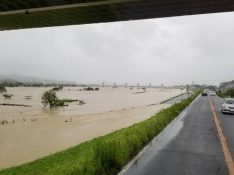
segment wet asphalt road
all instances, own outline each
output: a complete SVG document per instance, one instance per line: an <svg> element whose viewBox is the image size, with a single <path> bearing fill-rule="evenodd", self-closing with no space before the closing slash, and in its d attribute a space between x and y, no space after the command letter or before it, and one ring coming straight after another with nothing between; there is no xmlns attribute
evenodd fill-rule
<svg viewBox="0 0 234 175"><path fill-rule="evenodd" d="M227 175L229 174L220 142L218 137L217 132L212 116L209 100L207 96L200 96L156 138L152 142L150 145L134 163L126 170L125 175ZM232 157L234 157L234 115L225 115L220 113L221 105L220 98L216 96L212 96L211 99L213 103L218 117Z"/></svg>

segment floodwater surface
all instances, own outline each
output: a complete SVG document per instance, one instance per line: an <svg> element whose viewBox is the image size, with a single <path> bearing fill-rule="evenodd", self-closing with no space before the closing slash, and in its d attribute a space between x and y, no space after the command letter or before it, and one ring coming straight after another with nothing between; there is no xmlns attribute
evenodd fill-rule
<svg viewBox="0 0 234 175"><path fill-rule="evenodd" d="M122 87L116 88L106 87L102 88L98 91L79 91L80 87L66 87L61 91L57 92L58 98L68 98L81 100L85 101L86 105L79 105L78 102L70 103L69 106L52 109L44 108L41 102L41 97L44 91L50 88L38 88L18 87L16 88L7 88L9 94L14 95L12 99L4 99L1 95L0 100L0 104L5 103L11 103L29 105L33 107L0 106L0 122L7 121L7 124L0 124L0 169L22 164L67 148L99 136L105 135L116 130L123 128L144 120L150 117L163 108L170 106L170 104L160 104L160 102L182 93L176 89L164 89L148 88L145 92L140 89L131 89ZM32 96L32 99L25 99L25 96Z"/></svg>

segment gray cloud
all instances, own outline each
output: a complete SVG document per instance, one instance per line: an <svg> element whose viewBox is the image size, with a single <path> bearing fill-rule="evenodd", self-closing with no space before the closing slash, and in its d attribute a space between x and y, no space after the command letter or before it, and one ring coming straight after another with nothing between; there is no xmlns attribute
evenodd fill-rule
<svg viewBox="0 0 234 175"><path fill-rule="evenodd" d="M181 84L194 82L198 83L217 84L224 80L229 80L233 79L234 56L234 23L232 23L234 17L234 13L225 13L221 14L214 14L167 18L100 24L34 29L25 30L7 31L0 32L0 74L20 74L52 79L76 81L78 83L99 83L103 81L110 83L137 83L137 82L146 84L150 83L160 85L161 83L170 85L175 84Z"/></svg>

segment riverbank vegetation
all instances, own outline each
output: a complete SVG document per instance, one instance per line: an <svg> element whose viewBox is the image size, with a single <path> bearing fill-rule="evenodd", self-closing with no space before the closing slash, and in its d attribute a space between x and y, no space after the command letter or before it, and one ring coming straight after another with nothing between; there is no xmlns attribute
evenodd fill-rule
<svg viewBox="0 0 234 175"><path fill-rule="evenodd" d="M229 97L234 98L234 88L230 89L229 89L225 91L220 91L216 92L218 96L223 97L221 98L225 98Z"/></svg>
<svg viewBox="0 0 234 175"><path fill-rule="evenodd" d="M144 121L126 128L119 130L105 136L100 137L65 150L23 165L7 169L0 171L0 175L31 175L35 174L40 175L73 175L77 174L82 175L100 175L117 174L126 163L130 160L147 144L159 133L184 109L194 100L198 93L196 93L187 99L175 104L168 108L161 111L150 118Z"/></svg>
<svg viewBox="0 0 234 175"><path fill-rule="evenodd" d="M68 83L62 83L64 84L56 83L36 83L30 82L32 83L28 82L20 82L12 80L13 81L0 81L0 86L9 87L60 87L58 88L62 87L66 87L65 86L70 87L74 87L78 86L76 84Z"/></svg>

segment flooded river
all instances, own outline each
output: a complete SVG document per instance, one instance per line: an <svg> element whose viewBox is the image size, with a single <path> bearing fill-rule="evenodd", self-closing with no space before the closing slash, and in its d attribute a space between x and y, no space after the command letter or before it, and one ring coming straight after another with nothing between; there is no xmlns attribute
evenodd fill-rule
<svg viewBox="0 0 234 175"><path fill-rule="evenodd" d="M177 89L165 89L147 88L145 92L141 89L131 89L122 87L116 88L108 87L102 88L98 91L79 91L80 87L66 87L61 91L57 92L58 98L68 98L81 100L85 101L86 105L79 105L78 102L70 103L69 106L52 109L44 108L41 102L41 97L44 91L50 88L40 88L18 87L16 88L7 88L8 93L14 95L11 99L5 99L0 95L0 104L5 103L9 103L31 105L31 107L0 106L0 121L7 121L7 124L0 124L0 169L17 165L34 160L43 156L48 155L102 135L103 135L144 120L148 118L163 108L170 106L170 104L159 104L160 102L177 95L182 92ZM32 96L32 99L25 99L25 96Z"/></svg>

